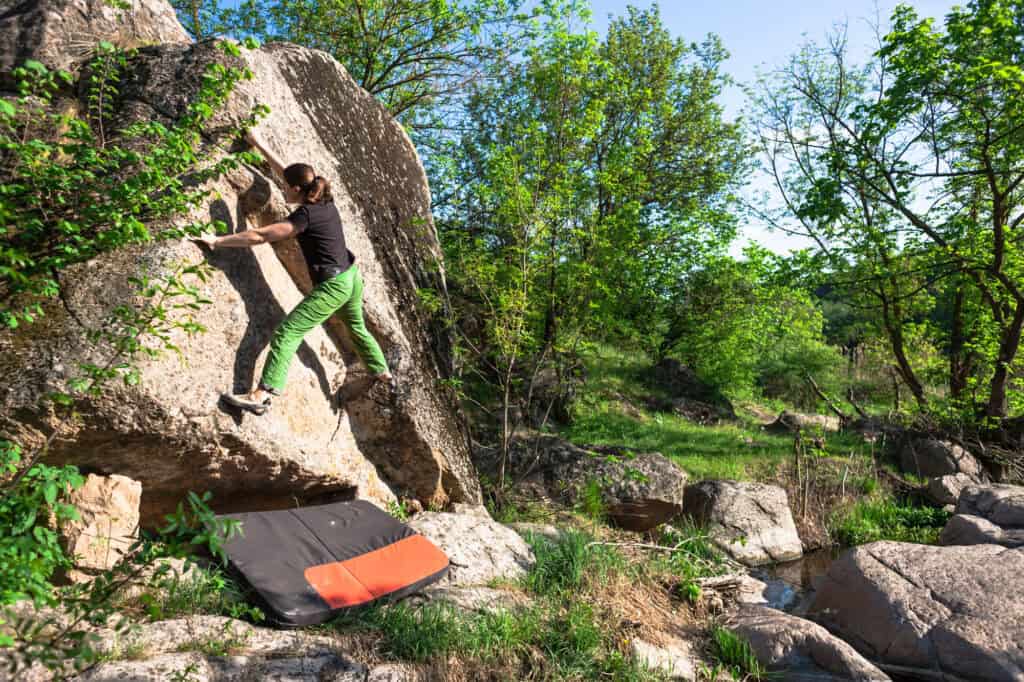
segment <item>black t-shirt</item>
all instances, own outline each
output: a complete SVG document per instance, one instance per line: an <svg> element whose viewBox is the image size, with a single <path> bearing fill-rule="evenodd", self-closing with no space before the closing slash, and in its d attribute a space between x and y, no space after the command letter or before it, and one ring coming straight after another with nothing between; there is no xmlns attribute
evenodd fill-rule
<svg viewBox="0 0 1024 682"><path fill-rule="evenodd" d="M319 283L349 269L355 260L352 254L347 250L343 230L338 211L333 202L328 201L312 204L303 204L288 216L287 220L292 223L298 233L297 238L314 283Z"/></svg>

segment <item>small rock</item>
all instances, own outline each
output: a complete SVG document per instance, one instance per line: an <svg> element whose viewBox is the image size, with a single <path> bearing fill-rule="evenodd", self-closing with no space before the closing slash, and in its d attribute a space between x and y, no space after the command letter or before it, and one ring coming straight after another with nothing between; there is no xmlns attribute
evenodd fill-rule
<svg viewBox="0 0 1024 682"><path fill-rule="evenodd" d="M936 504L941 506L956 505L962 490L974 482L969 475L962 473L955 473L931 478L928 483L927 490L928 497Z"/></svg>
<svg viewBox="0 0 1024 682"><path fill-rule="evenodd" d="M496 579L515 580L522 578L535 561L532 551L522 538L513 530L487 517L439 512L425 512L410 520L408 526L425 536L447 554L452 564L444 585L482 585Z"/></svg>
<svg viewBox="0 0 1024 682"><path fill-rule="evenodd" d="M707 526L709 534L714 543L739 561L749 566L794 560L802 557L802 546L788 504L786 492L781 487L765 484L728 481L704 481L688 487L686 491L685 512L693 517L699 524Z"/></svg>
<svg viewBox="0 0 1024 682"><path fill-rule="evenodd" d="M746 605L738 612L732 624L732 630L749 643L758 660L771 671L784 672L787 680L853 680L863 682L878 682L891 679L862 656L853 647L830 634L825 628L810 621L762 606Z"/></svg>
<svg viewBox="0 0 1024 682"><path fill-rule="evenodd" d="M77 508L79 519L62 522L60 528L62 545L67 553L74 556L77 570L68 572L68 577L77 582L88 580L89 576L81 571L103 571L113 567L135 540L140 518L139 508L142 490L141 483L121 475L103 476L89 474L83 486L68 495L67 502Z"/></svg>
<svg viewBox="0 0 1024 682"><path fill-rule="evenodd" d="M660 645L654 644L642 639L632 639L630 643L634 658L650 669L661 672L673 680L684 680L689 682L697 679L695 656L692 644L687 641L667 635L662 635L661 639L665 641Z"/></svg>
<svg viewBox="0 0 1024 682"><path fill-rule="evenodd" d="M511 590L499 589L479 586L467 587L440 586L426 588L417 596L412 598L419 603L431 603L442 602L447 603L463 611L486 613L492 613L528 607L532 602L525 594Z"/></svg>
<svg viewBox="0 0 1024 682"><path fill-rule="evenodd" d="M553 542L558 542L563 536L563 531L553 525L527 522L514 522L506 525L527 539L531 536L541 537Z"/></svg>
<svg viewBox="0 0 1024 682"><path fill-rule="evenodd" d="M369 671L366 682L418 682L421 680L427 680L426 676L420 674L420 670L417 666L409 664L395 664L394 663L375 666Z"/></svg>

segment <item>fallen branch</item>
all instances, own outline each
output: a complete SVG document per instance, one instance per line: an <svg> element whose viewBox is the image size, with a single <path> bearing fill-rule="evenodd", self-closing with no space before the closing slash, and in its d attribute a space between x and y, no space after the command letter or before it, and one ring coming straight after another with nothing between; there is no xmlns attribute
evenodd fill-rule
<svg viewBox="0 0 1024 682"><path fill-rule="evenodd" d="M852 421L851 417L838 408L834 402L821 390L810 374L806 374L805 378L814 392L826 405L831 411L837 415L840 420L840 424L844 426Z"/></svg>

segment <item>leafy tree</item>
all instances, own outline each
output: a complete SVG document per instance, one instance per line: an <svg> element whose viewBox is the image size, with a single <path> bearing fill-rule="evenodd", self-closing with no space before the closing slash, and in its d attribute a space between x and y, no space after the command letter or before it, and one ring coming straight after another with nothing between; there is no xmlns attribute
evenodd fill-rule
<svg viewBox="0 0 1024 682"><path fill-rule="evenodd" d="M864 287L877 299L900 374L922 406L925 402L923 386L906 357L905 325L916 322L921 295L941 291L953 303L946 308L951 319L943 346L952 355L949 384L954 395L965 396L971 379L983 373L987 389L974 405L980 414L997 420L1005 417L1017 399L1011 386L1024 325L1024 295L1019 284L1024 264L1015 234L1021 224L1024 136L1019 92L1024 78L1018 59L1024 4L1009 0L976 0L950 11L941 30L906 6L897 8L875 59L866 68L852 68L847 62L841 36L824 49L807 46L762 94L760 102L761 139L773 170L801 229L837 262L847 260L862 270Z"/></svg>
<svg viewBox="0 0 1024 682"><path fill-rule="evenodd" d="M576 352L591 339L618 334L651 339L657 310L670 296L669 284L697 263L702 255L722 248L732 234L731 193L742 167L743 147L738 127L724 121L713 98L725 81L718 68L725 54L714 37L697 47L669 37L656 7L614 20L603 43L593 32L575 28L590 16L578 3L543 2L543 16L522 55L496 64L491 78L474 86L466 111L465 132L444 163L444 174L434 178L434 192L441 197L438 222L446 253L456 261L450 270L462 334L483 357L496 346L487 333L484 292L517 291L523 354L532 353L519 386L527 397L539 366L551 362L562 380L571 373ZM460 267L471 251L477 262L494 264L492 273L506 272L493 284L479 280L480 270Z"/></svg>

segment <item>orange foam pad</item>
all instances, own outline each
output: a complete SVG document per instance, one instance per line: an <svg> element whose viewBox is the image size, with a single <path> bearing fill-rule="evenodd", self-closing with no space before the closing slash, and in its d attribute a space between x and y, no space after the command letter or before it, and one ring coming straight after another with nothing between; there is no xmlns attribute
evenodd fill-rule
<svg viewBox="0 0 1024 682"><path fill-rule="evenodd" d="M448 557L422 535L412 535L387 546L342 562L334 562L311 567L304 571L305 578L331 608L351 607L368 602L415 583L444 569L448 564Z"/></svg>

